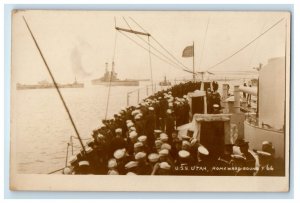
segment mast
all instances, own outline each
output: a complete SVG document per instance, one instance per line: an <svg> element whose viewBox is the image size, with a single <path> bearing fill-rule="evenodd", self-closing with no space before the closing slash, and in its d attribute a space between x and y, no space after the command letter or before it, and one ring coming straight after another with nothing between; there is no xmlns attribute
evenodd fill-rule
<svg viewBox="0 0 300 203"><path fill-rule="evenodd" d="M194 44L194 40L193 43L193 80L195 83L195 66L194 68L195 60L195 55Z"/></svg>
<svg viewBox="0 0 300 203"><path fill-rule="evenodd" d="M81 138L74 122L70 112L67 106L59 89L58 84L57 84L53 75L40 48L29 26L24 16L23 15L23 19L29 32L35 44L42 59L50 76L51 76L52 81L57 91L65 109L67 113L73 127L78 139L79 140L84 153L84 154L86 153L85 148L84 146Z"/></svg>

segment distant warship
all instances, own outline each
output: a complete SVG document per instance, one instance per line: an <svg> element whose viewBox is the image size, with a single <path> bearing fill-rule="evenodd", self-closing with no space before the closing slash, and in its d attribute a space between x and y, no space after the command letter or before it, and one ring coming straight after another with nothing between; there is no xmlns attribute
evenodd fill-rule
<svg viewBox="0 0 300 203"><path fill-rule="evenodd" d="M139 86L139 80L128 79L122 80L121 80L117 78L117 74L114 69L115 64L112 61L112 71L108 71L108 63L105 63L106 67L105 73L103 77L96 79L95 79L91 81L93 85L103 85L120 86Z"/></svg>
<svg viewBox="0 0 300 203"><path fill-rule="evenodd" d="M45 80L38 82L38 84L33 84L29 85L17 83L16 88L18 90L35 89L44 89L55 88L55 86L54 84L49 82ZM63 84L56 83L59 88L84 88L84 83L81 83L77 82L76 77L73 83Z"/></svg>

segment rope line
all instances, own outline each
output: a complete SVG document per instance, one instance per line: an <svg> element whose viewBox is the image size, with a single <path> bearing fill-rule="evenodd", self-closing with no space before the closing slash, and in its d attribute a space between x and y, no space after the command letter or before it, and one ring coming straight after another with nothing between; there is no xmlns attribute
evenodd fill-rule
<svg viewBox="0 0 300 203"><path fill-rule="evenodd" d="M175 64L173 64L168 61L167 61L151 51L150 51L152 55L165 62L166 63L167 63L173 67L177 69L178 69L191 73L190 71L184 70L180 67L179 67ZM124 33L120 31L119 31L121 34L133 42L140 47L148 52L149 51L148 48L146 48L127 35Z"/></svg>
<svg viewBox="0 0 300 203"><path fill-rule="evenodd" d="M179 68L181 65L183 70L192 71L188 69L190 68L188 68L174 57L172 57L176 60L175 61L169 57L167 56L163 53L150 43L149 44L149 40L148 38L148 42L140 36L138 34L134 33L139 39L149 46L150 45L153 49L154 50L164 57L165 58L174 64L176 64ZM131 31L132 29L131 27L124 17L123 18L124 20L130 29ZM143 28L142 30L146 32ZM154 39L152 36L151 37ZM148 37L149 39L149 36Z"/></svg>
<svg viewBox="0 0 300 203"><path fill-rule="evenodd" d="M41 50L32 32L24 16L23 15L23 19L30 33L42 59L51 78L59 95L60 99L61 100L66 111L73 127L76 134L79 140L85 154L85 149L78 131L76 126L74 122L70 112L59 89L54 77L50 69L46 60L43 55Z"/></svg>
<svg viewBox="0 0 300 203"><path fill-rule="evenodd" d="M207 23L205 32L204 39L202 47L202 50L199 63L199 67L201 67L202 60L204 52L206 39L208 28L210 20L210 18L209 18Z"/></svg>
<svg viewBox="0 0 300 203"><path fill-rule="evenodd" d="M191 69L187 67L172 54L156 39L153 35L151 35L152 39L165 51L175 60L189 71L192 72L192 70ZM139 27L145 32L148 32L139 24L131 17L129 18Z"/></svg>
<svg viewBox="0 0 300 203"><path fill-rule="evenodd" d="M283 18L281 19L274 24L269 28L259 35L245 45L241 48L229 56L212 66L206 69L208 70L212 69L219 65L228 60L243 50L249 46L258 39L264 35L269 31L279 24L281 22L285 19Z"/></svg>
<svg viewBox="0 0 300 203"><path fill-rule="evenodd" d="M149 64L151 76L151 82L152 90L152 94L154 92L153 87L153 72L152 67L151 56L151 52L150 39L148 35L148 39L149 51Z"/></svg>

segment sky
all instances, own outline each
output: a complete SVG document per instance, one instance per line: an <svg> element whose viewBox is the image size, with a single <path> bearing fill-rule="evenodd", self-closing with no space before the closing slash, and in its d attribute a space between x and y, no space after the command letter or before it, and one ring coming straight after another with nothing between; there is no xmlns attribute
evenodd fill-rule
<svg viewBox="0 0 300 203"><path fill-rule="evenodd" d="M229 56L269 28L281 19L288 17L287 13L271 12L236 12L162 11L156 12L148 11L39 11L14 11L12 26L12 83L35 83L45 79L50 81L50 77L41 58L23 19L25 17L57 82L71 82L75 79L87 82L103 75L105 70L105 63L109 62L109 69L113 60L115 64L115 69L120 79L130 78L137 79L146 79L151 77L149 52L141 48L113 28L115 27L114 17L117 26L128 29L128 23L132 29L143 32L130 18L131 17L155 38L150 37L151 49L156 53L153 47L168 55L154 40L155 39L167 49L174 57L191 70L193 65L193 58L182 58L182 52L185 47L195 44L195 52L194 65L196 71L204 71ZM285 20L284 20L244 50L225 62L210 70L211 72L250 71L260 63L266 64L269 58L285 56ZM160 60L151 55L151 63L154 81L160 81L166 75L168 79L191 77L191 75ZM126 34L148 49L148 45L133 34ZM144 40L148 40L146 36L141 36ZM126 24L123 18L127 20Z"/></svg>

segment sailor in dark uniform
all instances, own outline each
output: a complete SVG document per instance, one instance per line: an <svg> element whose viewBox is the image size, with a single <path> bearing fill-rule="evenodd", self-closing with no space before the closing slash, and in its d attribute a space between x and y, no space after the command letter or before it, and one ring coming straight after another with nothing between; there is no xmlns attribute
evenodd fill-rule
<svg viewBox="0 0 300 203"><path fill-rule="evenodd" d="M240 149L241 155L243 158L244 159L239 159L237 166L241 168L241 170L237 171L237 174L235 175L242 176L251 176L254 174L255 170L255 166L256 161L254 157L249 151L249 146L248 142L243 139L237 139L235 145L239 147Z"/></svg>
<svg viewBox="0 0 300 203"><path fill-rule="evenodd" d="M212 167L211 158L209 156L209 152L204 146L200 144L198 147L197 152L197 161L195 165L196 167L196 171L195 169L193 175L204 175L202 176L210 175Z"/></svg>
<svg viewBox="0 0 300 203"><path fill-rule="evenodd" d="M168 164L170 163L164 162L160 162L162 163L157 163L154 167L152 172L151 175L172 175L172 169L171 165Z"/></svg>
<svg viewBox="0 0 300 203"><path fill-rule="evenodd" d="M116 136L112 139L110 146L110 148L112 151L113 152L117 150L118 149L122 149L126 147L126 142L123 137L122 134L122 129L120 128L116 129L115 132Z"/></svg>
<svg viewBox="0 0 300 203"><path fill-rule="evenodd" d="M145 128L144 124L142 120L142 114L140 113L136 115L134 119L135 119L135 123L136 131L138 134L138 135L142 135L145 134Z"/></svg>
<svg viewBox="0 0 300 203"><path fill-rule="evenodd" d="M233 159L231 155L233 154L233 145L231 144L226 144L224 148L224 153L219 157L217 162L216 163L216 167L218 167L222 169L220 170L215 172L215 175L224 176L234 176L235 174L233 170L231 170L233 166Z"/></svg>
<svg viewBox="0 0 300 203"><path fill-rule="evenodd" d="M119 149L114 152L114 158L116 159L117 165L117 169L120 175L125 175L126 173L125 165L129 160L126 156L126 150L124 149Z"/></svg>
<svg viewBox="0 0 300 203"><path fill-rule="evenodd" d="M153 150L154 146L154 142L155 140L154 136L155 122L155 112L153 107L149 107L149 112L148 116L145 117L145 133L147 137L148 143L150 149Z"/></svg>
<svg viewBox="0 0 300 203"><path fill-rule="evenodd" d="M129 172L137 174L138 168L138 162L136 161L132 161L128 162L125 166L125 170L126 169L128 175Z"/></svg>
<svg viewBox="0 0 300 203"><path fill-rule="evenodd" d="M146 153L142 152L140 152L135 155L135 159L138 163L137 172L138 175L150 175L152 171L152 169L151 165L147 162L147 158Z"/></svg>
<svg viewBox="0 0 300 203"><path fill-rule="evenodd" d="M185 150L182 150L178 152L178 160L176 164L175 162L175 169L174 174L177 175L193 175L193 170L192 172L191 165L192 161L191 159L190 152L189 152Z"/></svg>
<svg viewBox="0 0 300 203"><path fill-rule="evenodd" d="M175 129L175 118L172 114L172 110L170 109L167 110L166 123L166 134L167 134L169 138L168 142L169 141L170 144L172 142L171 138L172 140L172 133Z"/></svg>

